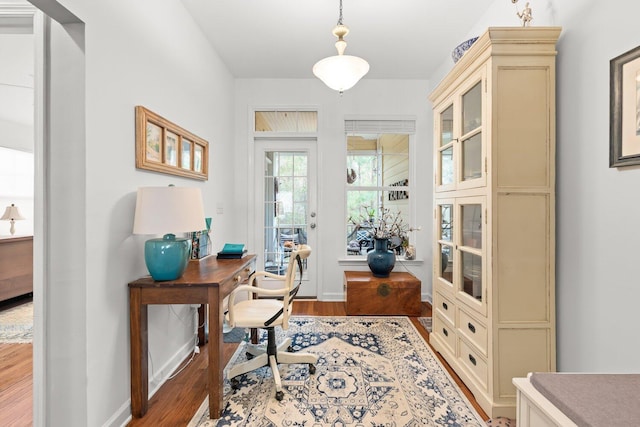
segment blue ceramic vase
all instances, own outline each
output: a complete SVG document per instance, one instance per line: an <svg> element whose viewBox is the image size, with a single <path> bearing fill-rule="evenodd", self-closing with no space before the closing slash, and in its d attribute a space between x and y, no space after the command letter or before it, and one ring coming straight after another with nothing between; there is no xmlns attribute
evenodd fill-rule
<svg viewBox="0 0 640 427"><path fill-rule="evenodd" d="M388 249L388 239L382 239L374 238L374 248L367 256L367 263L374 277L380 277L384 278L389 277L390 273L393 269L395 264L395 252Z"/></svg>

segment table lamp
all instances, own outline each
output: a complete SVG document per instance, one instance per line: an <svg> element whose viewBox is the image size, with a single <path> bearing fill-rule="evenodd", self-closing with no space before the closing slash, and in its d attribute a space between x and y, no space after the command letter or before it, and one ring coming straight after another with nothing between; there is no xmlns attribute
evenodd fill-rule
<svg viewBox="0 0 640 427"><path fill-rule="evenodd" d="M154 280L160 281L174 280L182 276L190 258L191 246L191 238L177 238L175 234L201 230L206 229L201 191L197 188L169 186L165 187L142 187L138 188L133 230L133 234L164 234L163 238L153 238L145 241L145 262L150 274Z"/></svg>
<svg viewBox="0 0 640 427"><path fill-rule="evenodd" d="M13 235L15 234L15 220L23 220L27 218L23 217L19 211L18 207L13 204L9 205L11 206L7 206L5 211L2 217L0 217L0 220L10 220L10 234Z"/></svg>

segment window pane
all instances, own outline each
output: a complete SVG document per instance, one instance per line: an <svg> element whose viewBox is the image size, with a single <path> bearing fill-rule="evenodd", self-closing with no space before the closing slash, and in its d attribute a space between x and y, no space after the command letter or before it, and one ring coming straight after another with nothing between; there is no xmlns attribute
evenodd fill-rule
<svg viewBox="0 0 640 427"><path fill-rule="evenodd" d="M296 202L306 202L307 194L307 177L300 177L298 178L293 178L293 182L294 186L293 191L293 200Z"/></svg>
<svg viewBox="0 0 640 427"><path fill-rule="evenodd" d="M360 186L377 186L377 178L376 155L373 155L349 155L347 158L347 165L349 165L347 171L347 182L349 185Z"/></svg>
<svg viewBox="0 0 640 427"><path fill-rule="evenodd" d="M306 176L307 172L307 155L304 153L294 153L294 157L293 172L294 176Z"/></svg>
<svg viewBox="0 0 640 427"><path fill-rule="evenodd" d="M475 129L481 125L482 117L482 111L481 82L478 82L475 86L462 96L463 112L463 135Z"/></svg>
<svg viewBox="0 0 640 427"><path fill-rule="evenodd" d="M298 111L298 132L317 132L317 111Z"/></svg>
<svg viewBox="0 0 640 427"><path fill-rule="evenodd" d="M293 111L256 111L254 117L254 128L256 132L280 132L284 133L303 132L317 132L317 111Z"/></svg>

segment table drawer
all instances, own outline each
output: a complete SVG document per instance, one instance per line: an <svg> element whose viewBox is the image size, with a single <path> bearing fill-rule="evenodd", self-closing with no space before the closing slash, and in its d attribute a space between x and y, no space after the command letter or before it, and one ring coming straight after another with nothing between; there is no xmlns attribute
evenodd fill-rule
<svg viewBox="0 0 640 427"><path fill-rule="evenodd" d="M462 339L458 336L458 343L460 351L458 357L459 360L475 378L486 391L488 378L488 366L485 360Z"/></svg>
<svg viewBox="0 0 640 427"><path fill-rule="evenodd" d="M458 325L458 332L466 337L471 342L486 356L487 352L487 328L473 317L466 313L464 309L460 308L458 311L459 320Z"/></svg>

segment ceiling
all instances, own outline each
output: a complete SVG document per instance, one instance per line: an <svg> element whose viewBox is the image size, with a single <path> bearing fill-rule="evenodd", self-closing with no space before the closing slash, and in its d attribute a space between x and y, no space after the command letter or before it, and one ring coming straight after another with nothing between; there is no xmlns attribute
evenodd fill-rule
<svg viewBox="0 0 640 427"><path fill-rule="evenodd" d="M325 57L336 55L335 38L331 32L339 17L339 0L182 0L235 78L314 78L311 70L314 63ZM389 79L427 79L450 55L455 46L466 39L470 29L495 0L343 0L343 22L351 31L345 38L347 45L345 54L363 57L370 63L370 73L364 78Z"/></svg>
<svg viewBox="0 0 640 427"><path fill-rule="evenodd" d="M327 56L335 55L335 37L330 33L338 21L340 0L182 0L235 78L314 78L311 70L314 63ZM352 30L346 37L348 54L362 57L370 63L370 71L365 78L390 79L426 79L447 59L455 46L466 39L468 31L494 0L343 0L343 22ZM0 103L0 120L26 125L33 123L33 36L29 34L5 34L0 33L0 99L14 99L13 104Z"/></svg>

